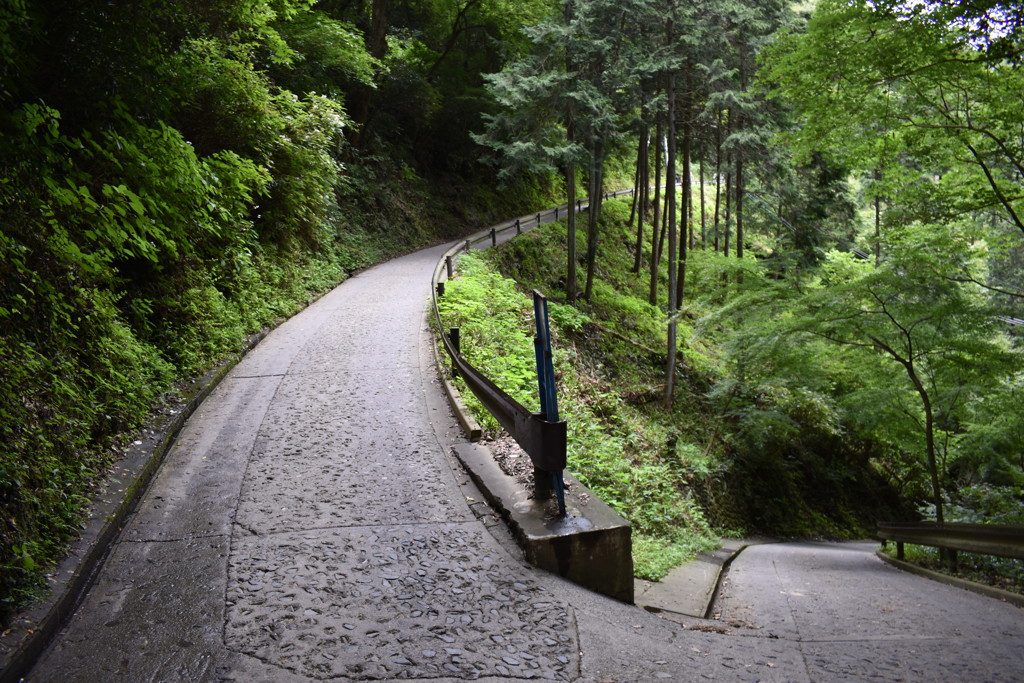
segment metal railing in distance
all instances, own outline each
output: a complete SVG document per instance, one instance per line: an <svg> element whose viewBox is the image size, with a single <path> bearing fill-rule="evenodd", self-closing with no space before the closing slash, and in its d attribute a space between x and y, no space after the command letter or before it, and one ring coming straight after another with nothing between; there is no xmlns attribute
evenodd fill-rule
<svg viewBox="0 0 1024 683"><path fill-rule="evenodd" d="M464 251L475 248L489 248L506 237L507 233L520 234L536 228L545 223L551 223L567 216L568 212L568 204L563 204L558 206L509 220L473 234L458 248L453 253ZM614 198L634 195L635 190L631 188L612 192L604 194L606 198ZM589 199L581 199L576 202L576 213L582 213L588 210L590 206Z"/></svg>
<svg viewBox="0 0 1024 683"><path fill-rule="evenodd" d="M952 567L956 566L956 552L959 551L1017 559L1024 559L1024 527L1012 526L957 523L947 523L940 525L933 522L922 522L918 523L878 523L876 537L883 542L892 541L897 543L897 559L904 559L904 543L941 548L950 551L947 559Z"/></svg>
<svg viewBox="0 0 1024 683"><path fill-rule="evenodd" d="M505 392L463 357L453 330L447 332L440 315L437 299L444 294L444 284L452 272L452 263L456 254L476 248L489 248L516 235L567 216L570 205L563 204L546 210L522 216L480 231L453 246L442 256L434 270L432 282L433 307L442 343L451 360L453 372L461 376L470 390L530 457L535 469L535 480L538 491L552 491L558 499L560 513L565 514L564 494L562 490L562 471L566 468L567 430L565 421L558 419L553 393L553 370L550 377L539 379L542 397L542 413L532 413ZM545 301L536 305L544 308L543 323L538 326L540 340L547 336L546 305ZM589 199L575 202L576 214L589 209ZM634 189L609 192L606 197L632 196ZM550 363L550 359L543 358L544 351L538 350L538 364Z"/></svg>

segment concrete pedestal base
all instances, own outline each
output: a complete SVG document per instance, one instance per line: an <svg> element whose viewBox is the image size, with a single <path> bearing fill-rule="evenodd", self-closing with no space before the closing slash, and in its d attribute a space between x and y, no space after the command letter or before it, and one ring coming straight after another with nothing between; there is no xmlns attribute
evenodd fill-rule
<svg viewBox="0 0 1024 683"><path fill-rule="evenodd" d="M503 472L485 445L469 443L454 446L455 453L494 508L506 518L529 563L552 572L590 589L627 603L633 604L634 586L631 547L631 529L629 523L570 475L565 472L567 516L558 517L554 501L533 500L514 479Z"/></svg>

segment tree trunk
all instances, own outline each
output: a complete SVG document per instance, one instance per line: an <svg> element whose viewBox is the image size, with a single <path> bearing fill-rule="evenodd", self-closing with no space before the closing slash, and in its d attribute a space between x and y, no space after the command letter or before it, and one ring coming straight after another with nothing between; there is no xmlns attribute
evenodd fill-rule
<svg viewBox="0 0 1024 683"><path fill-rule="evenodd" d="M677 280L676 285L676 303L677 307L681 306L685 292L685 275L688 250L693 248L691 165L690 161L692 138L691 103L689 97L689 82L684 79L684 108L682 120L683 131L682 144L683 169L682 174L682 196L681 237L679 250Z"/></svg>
<svg viewBox="0 0 1024 683"><path fill-rule="evenodd" d="M881 198L877 191L877 186L874 201L874 226L875 234L874 236L875 268L878 268L880 264L881 244L881 232L880 228L881 216ZM875 170L874 174L876 185L881 183L881 171Z"/></svg>
<svg viewBox="0 0 1024 683"><path fill-rule="evenodd" d="M630 226L635 215L637 222L637 227L633 273L639 275L642 267L642 255L644 220L644 205L645 193L642 188L646 185L646 178L647 152L649 144L649 135L646 124L643 124L639 137L639 146L637 158L636 178Z"/></svg>
<svg viewBox="0 0 1024 683"><path fill-rule="evenodd" d="M379 60L383 59L387 51L387 40L388 14L390 0L372 0L370 31L364 35L364 45L371 56ZM371 99L375 89L367 85L358 85L353 91L351 99L350 112L353 125L348 128L349 140L353 148L359 148L363 131L369 119Z"/></svg>
<svg viewBox="0 0 1024 683"><path fill-rule="evenodd" d="M649 221L651 209L651 200L650 187L651 181L650 174L650 134L649 125L645 126L647 141L645 149L643 171L642 188L643 198L641 206L641 222Z"/></svg>
<svg viewBox="0 0 1024 683"><path fill-rule="evenodd" d="M722 188L721 184L722 176L722 140L721 121L720 117L715 128L715 187L714 218L714 248L717 254L721 247L720 242L720 211Z"/></svg>
<svg viewBox="0 0 1024 683"><path fill-rule="evenodd" d="M674 379L676 362L677 328L676 318L678 303L676 288L677 271L676 266L677 247L675 173L675 94L674 90L675 72L669 71L666 88L668 104L668 150L667 154L668 202L668 293L669 301L668 305L669 319L667 347L665 403L670 409L673 405L675 385ZM671 17L668 21L668 31L670 44L673 37Z"/></svg>
<svg viewBox="0 0 1024 683"><path fill-rule="evenodd" d="M910 364L907 369L922 401L925 414L925 428L926 450L929 474L931 482L936 514L936 522L940 525L944 523L944 515L941 486L939 476L935 445L934 430L934 418L932 405L927 391L917 376L912 364Z"/></svg>
<svg viewBox="0 0 1024 683"><path fill-rule="evenodd" d="M724 217L724 226L723 255L727 257L730 255L731 241L730 243L731 233L731 223L732 213L731 209L732 195L732 174L731 170L727 170L725 176L725 197L726 199Z"/></svg>
<svg viewBox="0 0 1024 683"><path fill-rule="evenodd" d="M577 295L577 240L576 235L577 217L576 204L577 200L576 181L576 164L570 161L566 165L566 174L568 214L567 219L567 263L566 296L567 301L570 305L575 302Z"/></svg>
<svg viewBox="0 0 1024 683"><path fill-rule="evenodd" d="M880 266L881 243L880 228L880 206L881 202L880 197L876 196L874 202L874 214L875 242L874 249L875 255L875 269Z"/></svg>
<svg viewBox="0 0 1024 683"><path fill-rule="evenodd" d="M700 208L701 240L702 249L706 249L707 243L706 226L706 202L704 193L705 175L705 161L703 151L704 144L702 144L699 154L699 186Z"/></svg>
<svg viewBox="0 0 1024 683"><path fill-rule="evenodd" d="M672 195L674 201L675 189L675 180L674 176L670 178L666 171L666 178L664 198L663 198L660 224L658 232L658 251L659 255L665 253L665 241L667 233L668 218L669 212L669 196Z"/></svg>
<svg viewBox="0 0 1024 683"><path fill-rule="evenodd" d="M683 190L682 195L684 204L683 209L683 236L686 237L687 248L691 250L695 247L695 233L692 191L692 169L690 156L692 149L692 123L689 119L689 103L687 99L686 117L684 121L684 129Z"/></svg>
<svg viewBox="0 0 1024 683"><path fill-rule="evenodd" d="M567 301L571 306L575 303L577 296L577 241L576 237L577 219L576 204L577 200L576 179L576 166L574 161L570 159L566 164L566 182L568 211L567 224L567 258L566 297ZM566 139L570 149L575 141L575 126L573 102L569 99L566 104ZM572 52L567 50L566 59L566 73L573 73L574 69ZM567 24L571 19L573 12L573 2L569 0L566 4L565 11Z"/></svg>
<svg viewBox="0 0 1024 683"><path fill-rule="evenodd" d="M659 230L661 211L660 197L661 187L661 144L663 133L663 128L660 119L656 125L655 156L654 191L653 204L654 211L652 223L651 255L650 274L649 301L650 305L657 305L658 283L661 256L659 249Z"/></svg>
<svg viewBox="0 0 1024 683"><path fill-rule="evenodd" d="M744 246L743 221L743 197L745 190L743 173L744 169L744 153L742 148L736 147L736 202L735 213L736 235L736 250L737 258L742 259ZM739 52L739 74L741 91L745 93L747 88L746 57L745 45L741 42ZM736 129L742 132L744 124L743 110L739 108L736 118ZM742 282L742 270L739 270L739 278Z"/></svg>
<svg viewBox="0 0 1024 683"><path fill-rule="evenodd" d="M906 359L894 348L875 337L870 337L875 346L888 354L904 368L920 398L925 415L925 434L927 463L936 513L936 520L938 524L944 524L944 515L941 485L939 476L934 437L934 421L933 408L928 391L917 372L913 361L912 346L908 346L908 351Z"/></svg>
<svg viewBox="0 0 1024 683"><path fill-rule="evenodd" d="M726 257L730 256L733 187L732 178L733 178L732 167L733 158L730 152L725 152L725 195L726 201L724 221L724 236L723 253ZM733 127L733 117L731 108L727 113L725 136L726 140L731 135Z"/></svg>
<svg viewBox="0 0 1024 683"><path fill-rule="evenodd" d="M596 254L598 246L599 230L598 224L603 200L603 169L605 149L605 143L603 135L597 141L592 155L590 181L590 209L588 219L588 240L586 260L586 280L584 298L589 304L592 300L593 284L596 266Z"/></svg>
<svg viewBox="0 0 1024 683"><path fill-rule="evenodd" d="M743 196L744 192L743 171L743 162L742 153L738 153L736 163L736 178L735 182L736 188L735 221L736 229L736 252L737 258L743 259L743 247L744 243L743 226Z"/></svg>

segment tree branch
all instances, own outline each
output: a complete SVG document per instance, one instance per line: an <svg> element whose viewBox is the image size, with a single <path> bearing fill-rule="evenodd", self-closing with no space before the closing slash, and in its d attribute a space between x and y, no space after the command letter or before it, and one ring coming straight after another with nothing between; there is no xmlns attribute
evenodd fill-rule
<svg viewBox="0 0 1024 683"><path fill-rule="evenodd" d="M988 290L1013 297L1020 298L1024 298L1024 292L1014 292L990 285L971 277L946 277L947 280L962 283L972 283L980 286Z"/></svg>
<svg viewBox="0 0 1024 683"><path fill-rule="evenodd" d="M427 82L432 82L440 65L454 48L459 37L463 34L475 29L486 28L484 25L460 26L470 9L482 0L468 0L466 4L460 8L452 24L451 32L441 53L435 61L428 72L427 77Z"/></svg>

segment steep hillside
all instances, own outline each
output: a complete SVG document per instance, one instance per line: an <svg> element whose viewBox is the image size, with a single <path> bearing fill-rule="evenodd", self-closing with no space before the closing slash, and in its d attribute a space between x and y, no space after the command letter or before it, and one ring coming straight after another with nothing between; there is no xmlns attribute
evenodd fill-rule
<svg viewBox="0 0 1024 683"><path fill-rule="evenodd" d="M418 34L415 46L368 34L376 9L339 3L225 1L216 3L66 3L14 1L0 8L0 361L0 623L39 588L69 539L76 535L91 494L134 432L161 403L174 397L176 384L202 373L241 345L246 336L290 314L355 270L549 200L551 176L513 179L501 194L494 191L494 175L467 153L476 110L484 106L481 68L501 68L493 49L522 24L519 13L505 11L489 36L465 35L448 21L447 6L391 18L391 31ZM434 137L431 132L455 122L441 102L458 102L469 120ZM467 8L466 19L485 22L495 9ZM491 60L462 59L469 52Z"/></svg>
<svg viewBox="0 0 1024 683"><path fill-rule="evenodd" d="M710 324L711 302L688 304L681 319L676 399L672 408L665 408L665 314L647 302L649 282L633 273L628 200L606 203L593 301L575 306L552 304L560 407L570 429L569 469L633 523L637 575L655 579L685 558L715 542L719 534L758 533L780 536L849 538L869 535L877 519L913 513L868 460L871 454L842 439L825 408L815 412L809 397L767 393L755 378L737 379L728 347L736 338L729 330ZM527 406L537 404L532 341L532 308L527 293L536 288L557 302L564 294L565 223L542 227L478 256L463 257L458 278L449 284L442 304L446 323L461 327L463 353ZM737 267L697 252L692 257L692 286ZM767 423L774 420L780 433L773 436ZM752 432L753 423L764 423L757 434Z"/></svg>

